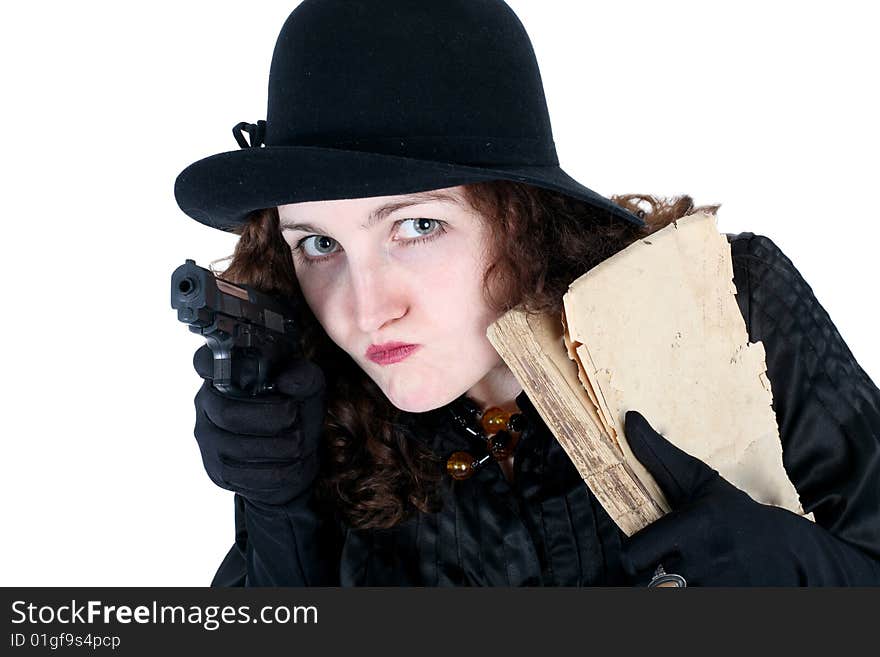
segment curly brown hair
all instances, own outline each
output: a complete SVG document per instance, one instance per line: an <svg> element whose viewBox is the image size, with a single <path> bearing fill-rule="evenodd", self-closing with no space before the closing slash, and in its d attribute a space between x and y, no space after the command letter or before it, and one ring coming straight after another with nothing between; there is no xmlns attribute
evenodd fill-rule
<svg viewBox="0 0 880 657"><path fill-rule="evenodd" d="M291 251L281 234L277 207L255 211L236 232L240 235L230 263L221 278L294 300L300 308L304 355L322 367L327 379L327 407L322 471L315 491L318 503L354 529L393 527L417 511L434 512L440 508L439 484L443 473L441 459L407 433L406 413L394 407L368 375L328 337L307 306L297 281ZM487 255L489 264L482 283L488 306L500 315L516 306L528 312L561 314L563 296L573 280L611 255L677 219L698 210L716 212L718 205L695 208L691 197L684 195L668 199L642 194L613 195L612 201L645 219L645 228L620 220L587 203L556 192L521 183L500 180L462 185L464 199L491 227L495 240Z"/></svg>

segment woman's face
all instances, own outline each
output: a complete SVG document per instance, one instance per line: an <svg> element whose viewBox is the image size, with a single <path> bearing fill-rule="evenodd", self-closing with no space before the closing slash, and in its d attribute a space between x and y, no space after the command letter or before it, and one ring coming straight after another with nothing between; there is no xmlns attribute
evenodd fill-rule
<svg viewBox="0 0 880 657"><path fill-rule="evenodd" d="M353 358L400 410L419 413L439 407L467 392L478 401L510 400L521 389L489 342L485 330L497 317L486 305L482 291L482 279L487 263L488 230L482 218L464 202L460 188L455 187L407 195L295 203L278 207L284 239L291 245L297 277L308 305L330 338ZM368 356L371 346L395 342L418 346L401 360Z"/></svg>

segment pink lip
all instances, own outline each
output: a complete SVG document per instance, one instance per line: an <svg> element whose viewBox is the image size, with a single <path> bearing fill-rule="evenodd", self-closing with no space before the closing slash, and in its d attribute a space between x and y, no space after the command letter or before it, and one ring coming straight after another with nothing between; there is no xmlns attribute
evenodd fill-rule
<svg viewBox="0 0 880 657"><path fill-rule="evenodd" d="M366 356L371 360L381 365L386 365L398 362L403 360L413 353L420 345L411 344L399 342L389 342L378 345L371 345L366 352Z"/></svg>

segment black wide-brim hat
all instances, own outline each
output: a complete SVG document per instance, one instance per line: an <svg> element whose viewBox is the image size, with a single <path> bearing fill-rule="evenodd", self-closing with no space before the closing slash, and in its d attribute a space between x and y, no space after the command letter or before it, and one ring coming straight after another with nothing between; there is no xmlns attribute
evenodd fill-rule
<svg viewBox="0 0 880 657"><path fill-rule="evenodd" d="M573 179L559 166L540 74L529 36L512 10L502 0L305 0L288 16L276 43L270 70L266 120L252 124L241 122L232 131L241 149L213 155L191 164L176 177L175 196L180 208L193 219L217 229L230 230L243 223L253 210L297 202L398 195L491 180L517 181L556 191L586 202L612 217L643 226L640 218Z"/></svg>

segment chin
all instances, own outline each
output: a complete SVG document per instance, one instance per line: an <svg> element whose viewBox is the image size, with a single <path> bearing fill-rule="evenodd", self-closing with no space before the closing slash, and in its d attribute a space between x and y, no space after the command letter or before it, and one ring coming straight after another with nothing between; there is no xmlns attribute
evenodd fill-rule
<svg viewBox="0 0 880 657"><path fill-rule="evenodd" d="M439 395L423 394L401 397L392 395L385 391L386 397L393 406L402 411L412 413L422 413L431 411L441 407L456 399L458 395L451 396L447 394Z"/></svg>
<svg viewBox="0 0 880 657"><path fill-rule="evenodd" d="M430 411L440 407L444 404L440 403L426 403L398 402L388 399L396 408L402 411L412 413L422 413Z"/></svg>

